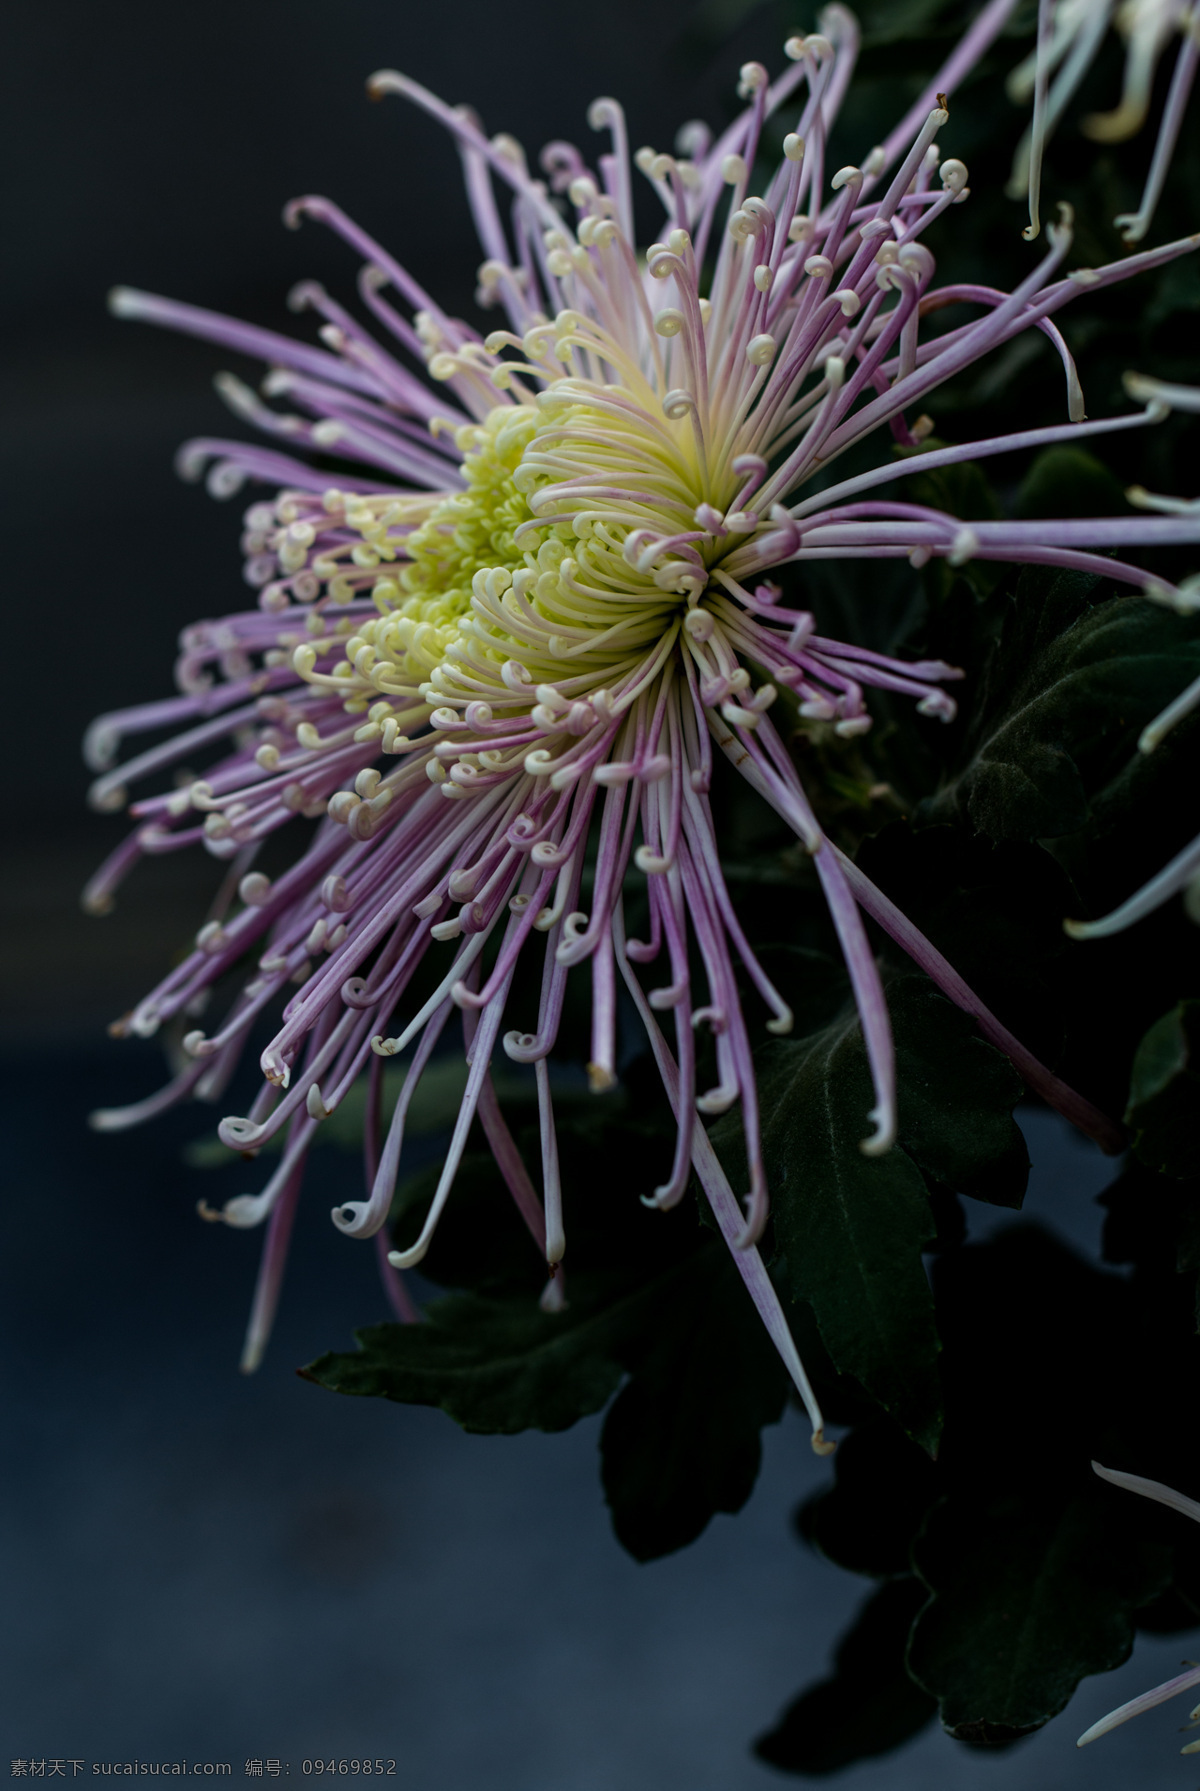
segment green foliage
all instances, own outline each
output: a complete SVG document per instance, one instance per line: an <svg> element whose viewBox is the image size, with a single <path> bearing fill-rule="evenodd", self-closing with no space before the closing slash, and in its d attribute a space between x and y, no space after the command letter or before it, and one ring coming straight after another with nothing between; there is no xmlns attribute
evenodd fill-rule
<svg viewBox="0 0 1200 1791"><path fill-rule="evenodd" d="M1200 311L1200 270L1194 258L1188 257L1171 263L1163 270L1158 282L1156 292L1146 308L1146 323L1152 328L1181 315L1185 317Z"/></svg>
<svg viewBox="0 0 1200 1791"><path fill-rule="evenodd" d="M1136 1265L1141 1275L1154 1274L1168 1283L1172 1270L1191 1279L1200 1269L1200 1181L1156 1175L1130 1156L1122 1173L1101 1198L1107 1210L1104 1248L1106 1261ZM1197 1330L1200 1330L1200 1288L1198 1284L1196 1302Z"/></svg>
<svg viewBox="0 0 1200 1791"><path fill-rule="evenodd" d="M986 1501L974 1509L950 1500L932 1511L914 1548L914 1565L934 1596L918 1616L909 1641L908 1666L917 1683L938 1700L943 1724L956 1738L988 1745L1010 1740L1039 1727L1063 1708L1082 1677L1114 1668L1129 1656L1133 1640L1132 1612L1166 1585L1170 1566L1162 1551L1131 1537L1120 1513L1101 1506L1099 1494L1089 1493L1063 1501L1052 1493L1042 1501L1025 1490Z"/></svg>
<svg viewBox="0 0 1200 1791"><path fill-rule="evenodd" d="M1044 450L1033 462L1016 495L1015 512L1022 519L1053 518L1073 518L1128 514L1130 507L1121 484L1097 456L1080 448L1064 444Z"/></svg>
<svg viewBox="0 0 1200 1791"><path fill-rule="evenodd" d="M961 461L927 471L917 470L905 479L904 489L913 502L948 512L965 521L997 520L1003 513L1002 506L983 465L974 461ZM936 447L944 447L950 445L931 435L917 448L899 450L899 457L920 469L922 454Z"/></svg>
<svg viewBox="0 0 1200 1791"><path fill-rule="evenodd" d="M896 822L865 843L858 860L861 869L910 918L1008 1027L1041 1056L1053 1059L1062 1044L1063 1015L1059 1011L1062 956L1070 949L1061 921L1079 906L1079 894L1055 858L1040 846L1022 842L993 843L959 825L913 826Z"/></svg>
<svg viewBox="0 0 1200 1791"><path fill-rule="evenodd" d="M885 985L896 1048L900 1143L881 1157L867 1157L860 1148L873 1098L862 1031L842 973L810 954L776 952L767 961L797 1012L801 1037L768 1043L756 1056L764 1161L773 1200L774 1278L790 1300L810 1306L833 1364L856 1380L926 1448L936 1450L941 1422L937 1335L922 1254L936 1238L926 1182L1018 1206L1029 1163L1011 1113L1022 1087L1008 1064L921 974L899 970ZM733 1114L712 1133L735 1186L745 1172L740 1120Z"/></svg>
<svg viewBox="0 0 1200 1791"><path fill-rule="evenodd" d="M1161 1630L1188 1627L1200 1612L1200 1552L1190 1524L1100 1482L1089 1470L1093 1458L1186 1486L1196 1481L1189 1430L1177 1418L1200 1389L1188 1288L1176 1273L1176 1245L1197 1234L1195 1192L1136 1170L1137 1186L1111 1191L1108 1254L1135 1261L1135 1274L1121 1281L1088 1266L1030 1226L1018 1226L988 1244L938 1257L934 1280L946 1392L946 1447L934 1464L884 1416L859 1426L838 1450L835 1484L798 1513L800 1533L830 1559L853 1571L905 1585L915 1570L930 1596L911 1604L906 1632L899 1636L901 1600L891 1607L897 1624L877 1663L880 1684L893 1683L903 1657L912 1680L939 1705L942 1722L959 1740L999 1745L1040 1726L1063 1707L1081 1676L1106 1670L1127 1656L1136 1622ZM803 1733L790 1715L776 1735L790 1734L794 1757L770 1756L794 1771L815 1771L803 1749L825 1744L819 1726ZM862 1754L874 1748L864 1706ZM791 1710L817 1712L810 1691Z"/></svg>
<svg viewBox="0 0 1200 1791"><path fill-rule="evenodd" d="M1131 1128L1134 1151L1143 1163L1165 1175L1184 1179L1200 1173L1200 1000L1184 1000L1152 1026L1143 1037L1133 1063L1125 1122Z"/></svg>
<svg viewBox="0 0 1200 1791"><path fill-rule="evenodd" d="M1193 625L1160 606L1132 596L1100 601L1098 582L1082 574L1024 570L1018 577L972 710L962 766L922 808L926 819L962 818L992 840L1042 840L1075 833L1098 815L1111 823L1155 774L1134 755L1140 730L1200 671L1200 640Z"/></svg>
<svg viewBox="0 0 1200 1791"><path fill-rule="evenodd" d="M623 1301L613 1311L576 1301L564 1314L544 1314L534 1302L461 1294L431 1303L423 1325L376 1324L355 1334L360 1348L353 1354L327 1353L304 1370L305 1377L334 1391L440 1407L467 1431L510 1434L529 1428L555 1432L600 1409L613 1394L622 1374L619 1357L623 1326L631 1317Z"/></svg>

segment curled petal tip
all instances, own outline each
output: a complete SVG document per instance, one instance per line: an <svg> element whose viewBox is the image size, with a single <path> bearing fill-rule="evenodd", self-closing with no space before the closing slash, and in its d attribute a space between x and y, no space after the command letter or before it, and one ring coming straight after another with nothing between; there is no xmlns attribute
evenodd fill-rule
<svg viewBox="0 0 1200 1791"><path fill-rule="evenodd" d="M328 214L329 202L319 195L311 194L302 194L288 201L283 210L282 216L285 226L290 229L298 229L305 216L320 217L323 210ZM304 292L307 296L322 292L319 282L308 280L299 283L295 291Z"/></svg>
<svg viewBox="0 0 1200 1791"><path fill-rule="evenodd" d="M733 1240L733 1247L739 1251L748 1251L756 1245L762 1236L768 1214L767 1204L764 1199L760 1204L760 1210L749 1214L742 1229Z"/></svg>
<svg viewBox="0 0 1200 1791"><path fill-rule="evenodd" d="M896 1133L894 1115L875 1109L868 1114L868 1119L875 1127L874 1132L868 1137L861 1140L859 1147L863 1154L870 1157L876 1157L884 1154L894 1145Z"/></svg>
<svg viewBox="0 0 1200 1791"><path fill-rule="evenodd" d="M408 1250L393 1250L388 1252L388 1262L394 1269L406 1269L416 1266L424 1257L428 1248L428 1240L419 1242Z"/></svg>
<svg viewBox="0 0 1200 1791"><path fill-rule="evenodd" d="M370 1223L370 1207L368 1202L354 1201L345 1203L331 1209L330 1216L335 1227L345 1236L357 1238L367 1238L374 1235L382 1221Z"/></svg>
<svg viewBox="0 0 1200 1791"><path fill-rule="evenodd" d="M374 72L366 81L366 89L369 99L380 100L386 93L395 91L404 83L404 78L399 71L392 69L382 69Z"/></svg>
<svg viewBox="0 0 1200 1791"><path fill-rule="evenodd" d="M675 1207L683 1197L687 1187L687 1179L683 1177L664 1184L656 1188L651 1196L641 1196L642 1204L659 1211L668 1211Z"/></svg>
<svg viewBox="0 0 1200 1791"><path fill-rule="evenodd" d="M836 1442L825 1437L823 1429L818 1428L813 1431L811 1439L811 1445L813 1452L819 1456L826 1457L834 1453L837 1447Z"/></svg>

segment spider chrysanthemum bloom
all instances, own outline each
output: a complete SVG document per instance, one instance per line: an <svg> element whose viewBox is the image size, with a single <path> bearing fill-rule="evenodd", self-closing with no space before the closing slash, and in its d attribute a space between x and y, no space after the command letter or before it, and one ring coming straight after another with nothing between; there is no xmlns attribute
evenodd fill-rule
<svg viewBox="0 0 1200 1791"><path fill-rule="evenodd" d="M886 1151L896 1128L888 1014L860 909L892 934L1048 1098L1099 1136L1108 1124L1025 1053L925 940L824 836L771 711L777 702L851 736L870 727L866 690L901 692L929 717L952 715L946 664L906 664L824 636L765 579L776 564L831 557L1014 558L1092 568L1144 585L1145 574L1095 553L1122 541L1195 539L1193 518L964 526L951 515L869 496L899 473L890 444L918 444L930 424L908 415L932 387L1029 326L1040 327L1065 361L1071 417L1083 403L1052 313L1078 293L1180 254L1193 242L1061 279L1069 227L1018 291L938 286L925 232L967 195L967 170L935 147L947 107L929 95L862 164L827 173L824 146L855 62L855 22L833 7L820 34L790 42L791 68L773 84L758 63L741 71L746 110L717 143L691 125L677 155L628 151L620 107L598 100L590 122L612 139L594 175L570 145L543 152L548 185L530 175L520 148L393 72L373 77L374 93L402 93L442 120L457 141L481 243L480 299L508 317L487 339L442 312L392 257L325 199L298 200L287 217L323 219L364 257L359 293L389 346L311 283L294 300L323 318L321 349L166 300L120 290L116 312L200 334L271 364L263 391L296 407L283 415L227 375L219 383L234 409L291 447L337 453L348 469L335 479L287 453L229 441L189 443L182 464L224 496L251 477L276 488L246 513L247 574L260 606L186 634L176 699L98 721L89 739L99 807L120 806L130 782L228 738L234 745L199 782L134 804L138 828L89 887L97 909L137 856L197 841L233 865L241 907L206 924L192 953L126 1020L141 1035L195 1009L216 982L254 953L248 977L222 1021L183 1040L192 1062L164 1092L99 1124L126 1125L186 1095L219 1093L258 1017L283 998L282 1023L261 1057L265 1085L248 1116L224 1119L220 1137L247 1153L285 1131L282 1159L262 1191L227 1203L227 1223L270 1226L245 1362L260 1357L312 1134L367 1069L368 1197L332 1214L349 1237L381 1236L394 1192L408 1102L449 1018L461 1011L471 1071L429 1218L390 1258L401 1269L422 1259L476 1117L551 1268L566 1245L548 1068L570 972L591 977L591 1086L613 1084L619 985L641 1014L678 1126L673 1168L651 1200L670 1208L695 1172L820 1433L821 1419L755 1244L768 1214L752 1062L752 1025L786 1031L791 1019L742 932L722 874L708 791L714 755L727 757L813 854L859 1005L876 1095L862 1148ZM540 1199L498 1112L488 1070L498 1050L535 1069L541 1119ZM740 1103L750 1176L743 1206L723 1176L700 1120ZM1154 420L1154 408L1116 421L1069 424L919 456L924 467ZM305 854L274 883L250 866L259 842L297 813L323 818ZM545 963L536 1031L506 1029L506 1003L519 954L542 946ZM796 494L817 470L874 431L882 434L879 468L805 498ZM638 255L631 207L634 167L651 182L666 212L659 240ZM376 1143L383 1063L411 1049L411 1065L386 1138ZM626 938L621 891L631 866L648 881L648 937ZM182 723L184 733L113 770L123 734ZM753 191L770 117L791 100L780 162ZM696 1087L696 1028L714 1035L715 1085ZM428 953L439 954L435 991L419 1006L406 992ZM960 326L930 336L924 319L953 302L973 308ZM758 1016L743 1014L738 975L754 988ZM497 209L496 182L513 196L508 220Z"/></svg>

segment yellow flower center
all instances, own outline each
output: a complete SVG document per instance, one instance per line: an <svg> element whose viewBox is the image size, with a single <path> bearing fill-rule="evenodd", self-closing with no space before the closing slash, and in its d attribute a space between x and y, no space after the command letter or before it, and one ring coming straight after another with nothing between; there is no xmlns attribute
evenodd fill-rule
<svg viewBox="0 0 1200 1791"><path fill-rule="evenodd" d="M656 391L565 376L457 431L465 489L440 499L398 499L389 495L344 498L345 520L364 540L350 555L359 569L397 561L377 579L372 593L379 615L359 623L332 674L313 674L321 641L300 648L295 663L304 676L342 687L349 708L407 728L447 702L458 709L478 700L506 709L529 707L535 688L553 685L567 702L629 682L675 638L683 614L703 597L711 564L745 535L712 528L743 482L728 466L716 482L697 447L693 421L684 410L666 411Z"/></svg>

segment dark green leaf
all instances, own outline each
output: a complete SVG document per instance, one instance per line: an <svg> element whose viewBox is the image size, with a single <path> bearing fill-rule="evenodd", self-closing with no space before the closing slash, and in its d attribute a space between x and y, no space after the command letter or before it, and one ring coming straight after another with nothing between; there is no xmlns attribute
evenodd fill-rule
<svg viewBox="0 0 1200 1791"><path fill-rule="evenodd" d="M1179 1413L1194 1404L1200 1361L1186 1289L1175 1275L1174 1211L1184 1188L1134 1166L1137 1188L1111 1211L1140 1227L1136 1273L1120 1278L1093 1268L1028 1224L937 1260L934 1270L947 1414L944 1448L933 1464L882 1417L861 1425L839 1447L835 1484L800 1513L801 1533L837 1563L871 1575L905 1574L914 1564L936 1595L919 1619L909 1664L927 1691L943 1699L945 1720L962 1739L996 1746L1038 1725L1063 1704L1082 1673L1102 1670L1125 1654L1134 1621L1162 1630L1183 1628L1200 1602L1200 1540L1185 1519L1096 1481L1089 1466L1093 1458L1194 1490L1194 1447ZM1145 1237L1144 1210L1158 1209L1153 1236Z"/></svg>
<svg viewBox="0 0 1200 1791"><path fill-rule="evenodd" d="M761 1459L760 1430L781 1418L788 1382L778 1357L725 1249L714 1241L655 1303L653 1324L633 1374L607 1415L601 1441L604 1486L618 1539L635 1558L646 1561L687 1545L703 1531L714 1513L739 1511L755 1486Z"/></svg>
<svg viewBox="0 0 1200 1791"><path fill-rule="evenodd" d="M1181 1179L1200 1175L1200 1126L1196 1123L1200 1107L1200 1000L1185 1000L1155 1023L1140 1042L1132 1068L1129 1098L1125 1121L1133 1133L1133 1149L1143 1164L1163 1174Z"/></svg>
<svg viewBox="0 0 1200 1791"><path fill-rule="evenodd" d="M936 1715L936 1702L913 1681L905 1667L905 1649L911 1625L927 1596L921 1583L909 1577L887 1585L870 1598L837 1649L835 1675L806 1691L791 1704L775 1728L756 1742L754 1751L771 1766L808 1777L832 1773L859 1760L887 1752L917 1734Z"/></svg>
<svg viewBox="0 0 1200 1791"><path fill-rule="evenodd" d="M533 1299L486 1300L468 1293L432 1302L422 1325L381 1324L357 1332L358 1352L325 1354L303 1371L305 1377L337 1392L440 1407L467 1431L510 1434L530 1428L558 1431L603 1407L621 1379L623 1338L634 1318L628 1298L606 1306L576 1299L562 1313L543 1313Z"/></svg>
<svg viewBox="0 0 1200 1791"><path fill-rule="evenodd" d="M1028 843L992 842L960 826L914 827L897 821L863 844L857 860L860 868L943 954L1006 1026L1043 1060L1053 1061L1061 1049L1064 1029L1061 963L1069 945L1061 922L1081 905L1070 879L1046 848Z"/></svg>
<svg viewBox="0 0 1200 1791"><path fill-rule="evenodd" d="M1045 450L1036 457L1020 487L1015 506L1017 515L1024 519L1051 518L1079 518L1127 514L1130 508L1121 483L1103 463L1085 450L1069 445L1059 445Z"/></svg>
<svg viewBox="0 0 1200 1791"><path fill-rule="evenodd" d="M1133 1264L1162 1273L1180 1254L1179 1269L1193 1265L1182 1260L1181 1231L1197 1229L1187 1216L1194 1207L1200 1217L1200 1205L1196 1184L1162 1178L1130 1155L1120 1174L1099 1197L1099 1204L1106 1209L1103 1238L1103 1256L1106 1263Z"/></svg>
<svg viewBox="0 0 1200 1791"><path fill-rule="evenodd" d="M1092 605L1098 583L1074 572L1046 574L1027 569L1020 575L998 646L974 704L964 767L923 810L928 820L963 814L976 829L994 839L1028 840L1059 837L1082 829L1098 806L1109 806L1117 793L1130 796L1130 763L1141 728L1200 670L1200 644L1193 626L1164 608L1130 596ZM1135 766L1138 779L1151 774Z"/></svg>
<svg viewBox="0 0 1200 1791"><path fill-rule="evenodd" d="M851 1008L840 1021L807 1039L769 1045L759 1056L759 1092L763 1115L763 1150L771 1193L776 1252L771 1272L790 1298L810 1303L830 1356L840 1371L851 1374L926 1447L935 1448L940 1427L940 1394L937 1373L938 1343L921 1251L934 1240L935 1229L920 1171L904 1151L895 1148L880 1158L867 1158L859 1149L873 1097L857 1017Z"/></svg>
<svg viewBox="0 0 1200 1791"><path fill-rule="evenodd" d="M1187 1184L1187 1192L1180 1202L1176 1252L1176 1268L1180 1274L1196 1274L1200 1269L1200 1192L1193 1180ZM1200 1280L1198 1280L1196 1294L1196 1328L1200 1333Z"/></svg>
<svg viewBox="0 0 1200 1791"><path fill-rule="evenodd" d="M1155 1174L1131 1154L1122 1173L1099 1198L1106 1211L1103 1251L1106 1262L1136 1264L1141 1278L1169 1277L1171 1270L1193 1278L1200 1269L1200 1180ZM1200 1284L1196 1291L1196 1328L1200 1332Z"/></svg>
<svg viewBox="0 0 1200 1791"><path fill-rule="evenodd" d="M913 973L891 979L886 987L896 1045L900 1146L929 1177L957 1191L1009 1207L1020 1207L1028 1177L1029 1161L1024 1139L1011 1113L1024 1091L1021 1081L1006 1058L980 1036L972 1021L943 997L925 976Z"/></svg>
<svg viewBox="0 0 1200 1791"><path fill-rule="evenodd" d="M1155 292L1146 309L1146 323L1152 328L1179 314L1187 315L1200 311L1200 272L1191 256L1170 264L1161 271Z"/></svg>
<svg viewBox="0 0 1200 1791"><path fill-rule="evenodd" d="M943 1725L959 1739L994 1746L1036 1729L1063 1708L1082 1677L1112 1669L1129 1656L1133 1638L1132 1612L1162 1590L1169 1578L1170 1556L1121 1526L1095 1494L1042 1502L1015 1494L975 1505L956 1500L934 1508L915 1547L915 1565L934 1596L916 1620L909 1648L908 1666L920 1685L939 1701Z"/></svg>
<svg viewBox="0 0 1200 1791"><path fill-rule="evenodd" d="M1002 513L998 498L982 465L977 462L970 461L951 464L929 472L917 471L905 480L905 491L910 501L942 510L964 521L997 520ZM904 457L920 464L920 450L914 455ZM926 450L934 441L931 437Z"/></svg>
<svg viewBox="0 0 1200 1791"><path fill-rule="evenodd" d="M983 466L976 462L955 463L929 472L918 471L907 477L897 495L905 501L925 505L967 522L997 520L1002 514L1001 504ZM931 561L922 574L922 583L931 607L939 609L953 591L960 587L978 600L989 595L1003 576L1002 568L990 561L969 560L961 566L951 566L943 557ZM922 448L949 445L931 436ZM922 449L902 456L919 464Z"/></svg>
<svg viewBox="0 0 1200 1791"><path fill-rule="evenodd" d="M886 988L896 1047L900 1144L881 1157L866 1157L860 1147L873 1097L861 1030L851 1003L805 1037L766 1045L757 1058L764 1156L772 1196L776 1250L771 1271L788 1298L811 1306L830 1356L840 1371L854 1376L924 1447L935 1449L940 1421L936 1330L922 1254L934 1241L935 1229L922 1171L940 1185L1019 1205L1028 1161L1011 1113L1022 1087L1007 1062L978 1036L972 1024L916 972L890 976ZM780 978L802 1021L828 1015L839 986L837 976L808 953L792 959L812 972L808 1003L787 978ZM736 1177L741 1123L730 1119L713 1132ZM781 968L782 953L770 957L772 974Z"/></svg>
<svg viewBox="0 0 1200 1791"><path fill-rule="evenodd" d="M929 39L947 31L944 9L937 0L868 0L860 10L865 48L886 45L890 55L894 55L896 46L902 46L924 58L930 55Z"/></svg>

